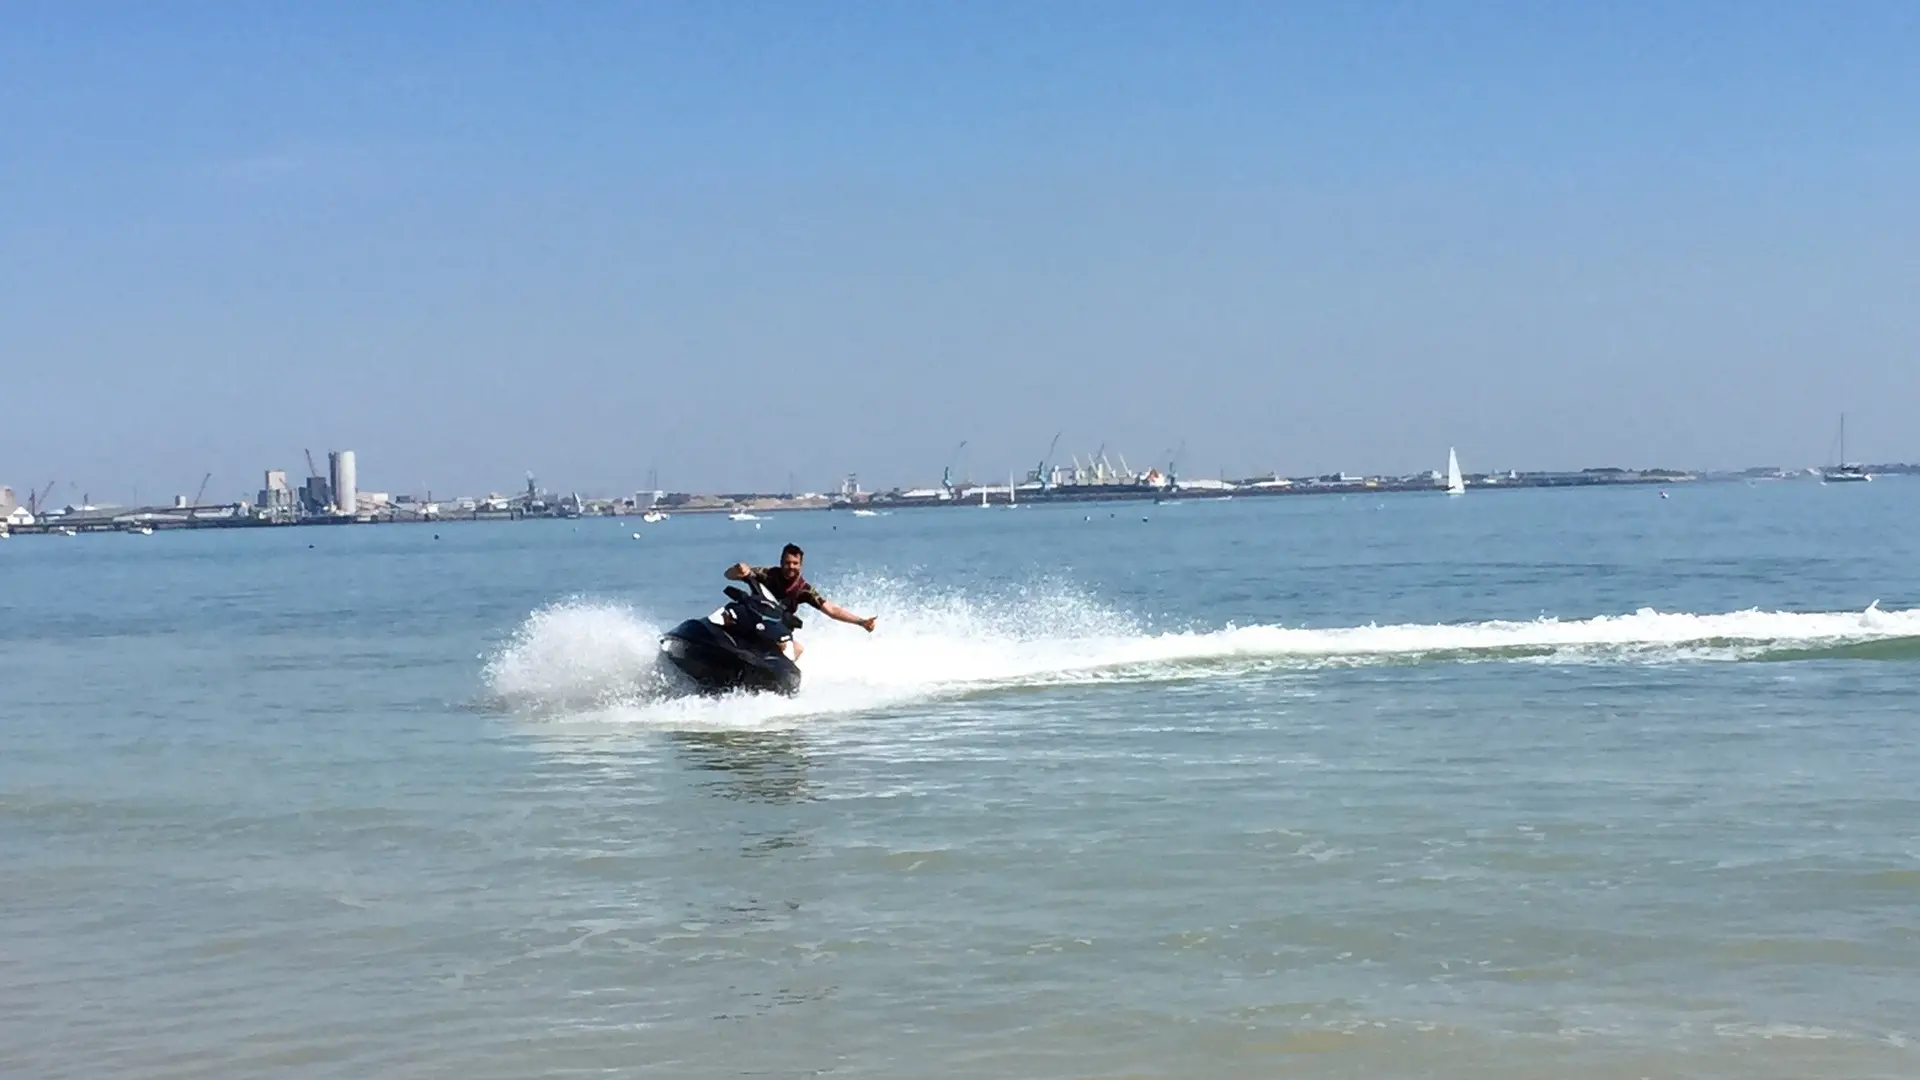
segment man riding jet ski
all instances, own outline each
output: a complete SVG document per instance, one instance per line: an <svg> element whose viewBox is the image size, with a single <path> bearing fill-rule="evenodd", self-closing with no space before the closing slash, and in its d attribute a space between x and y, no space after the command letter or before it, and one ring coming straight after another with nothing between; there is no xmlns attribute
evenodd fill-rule
<svg viewBox="0 0 1920 1080"><path fill-rule="evenodd" d="M745 583L749 588L727 587L730 602L704 619L688 619L662 637L662 650L677 668L707 691L717 693L735 689L768 690L790 695L799 689L800 675L796 662L804 650L791 633L802 626L796 612L801 604L810 604L832 618L873 631L876 619L859 617L825 599L800 574L804 553L797 545L787 544L778 567L755 568L741 562L725 571L728 579Z"/></svg>

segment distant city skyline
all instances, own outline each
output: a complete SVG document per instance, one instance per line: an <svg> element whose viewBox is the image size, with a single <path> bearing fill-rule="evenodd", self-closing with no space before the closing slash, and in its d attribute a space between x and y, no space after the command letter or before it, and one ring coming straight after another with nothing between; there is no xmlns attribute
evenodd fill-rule
<svg viewBox="0 0 1920 1080"><path fill-rule="evenodd" d="M940 489L948 478L943 468L941 476L881 485L867 483L856 471L840 475L833 484L811 485L798 483L764 488L728 487L700 488L639 484L600 489L523 474L522 483L460 488L430 484L414 488L354 488L358 510L416 501L421 503L494 498L511 501L527 497L529 484L544 496L564 499L571 496L597 500L643 498L646 494L834 497L846 494L850 480L864 493L922 495ZM245 503L260 511L277 510L287 515L338 513L342 455L351 476L353 450L328 452L326 469L293 485L286 470L266 470L253 493L227 494L214 487L169 493L135 492L127 498L98 494L69 481L18 492L0 484L0 508L29 505L42 489L48 492L44 507L154 507ZM1078 463L1064 456L1047 470L1045 483L1070 489L1077 484L1124 483L1161 483L1148 477L1154 473L1185 486L1209 488L1224 480L1236 484L1272 478L1297 481L1342 476L1352 480L1398 481L1428 475L1436 480L1446 474L1442 467L1360 471L1342 469L1308 472L1281 470L1194 472L1182 468L1169 475L1166 462L1121 461L1108 454L1106 480L1094 471L1092 458L1082 455ZM1816 463L1769 462L1717 468L1647 465L1620 466L1608 464L1546 468L1524 465L1461 469L1470 478L1519 475L1522 479L1590 472L1656 473L1671 471L1706 478L1775 471L1793 475L1831 472ZM950 479L955 490L987 489L1004 493L1010 480L1019 485L1033 486L1036 464L1001 475L980 474L964 467L953 469ZM1906 474L1920 468L1920 462L1888 460L1865 462Z"/></svg>
<svg viewBox="0 0 1920 1080"><path fill-rule="evenodd" d="M360 490L475 494L516 491L528 470L557 491L703 490L832 490L851 471L871 490L936 482L962 439L974 480L1026 474L1061 430L1060 451L1162 465L1173 448L1190 476L1406 472L1443 468L1450 445L1468 472L1608 466L1702 469L1830 464L1843 412L1849 458L1920 460L1920 206L1920 9L1909 4L1616 6L928 5L886 9L746 3L721 7L330 5L321 7L13 5L0 14L0 380L0 484L119 502L172 500L212 474L208 498L253 498L269 468L305 477L304 451L357 450Z"/></svg>

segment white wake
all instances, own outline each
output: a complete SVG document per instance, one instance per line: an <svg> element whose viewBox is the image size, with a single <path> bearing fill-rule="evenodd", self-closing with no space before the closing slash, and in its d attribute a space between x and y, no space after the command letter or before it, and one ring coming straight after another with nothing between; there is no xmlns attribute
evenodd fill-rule
<svg viewBox="0 0 1920 1080"><path fill-rule="evenodd" d="M929 593L890 582L870 582L838 590L842 604L880 614L880 629L871 635L813 613L804 632L803 688L797 696L739 695L718 699L692 697L672 670L656 663L663 626L622 605L586 599L568 600L534 612L487 663L486 680L495 699L513 710L540 715L579 715L665 727L761 727L802 716L859 712L914 701L1002 688L1234 675L1261 668L1304 668L1396 662L1662 662L1736 660L1784 649L1815 649L1920 636L1920 611L1792 612L1752 610L1713 614L1642 611L1580 619L1304 628L1271 624L1161 633L1064 588L1037 588L988 597Z"/></svg>

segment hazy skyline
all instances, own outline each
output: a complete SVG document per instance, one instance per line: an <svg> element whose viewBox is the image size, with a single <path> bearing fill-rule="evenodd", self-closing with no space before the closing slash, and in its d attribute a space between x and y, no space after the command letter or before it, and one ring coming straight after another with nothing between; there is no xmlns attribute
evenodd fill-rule
<svg viewBox="0 0 1920 1080"><path fill-rule="evenodd" d="M12 3L0 15L0 485L75 484L98 499L165 498L214 473L208 497L251 494L266 467L304 473L302 450L356 449L363 490L507 491L529 470L561 490L632 491L654 470L674 490L826 489L851 470L870 488L935 481L963 438L965 470L984 481L1031 468L1061 430L1060 457L1105 446L1139 466L1184 443L1183 473L1403 472L1442 467L1451 444L1468 471L1608 465L1706 468L1825 463L1843 410L1852 458L1920 460L1920 7L1905 3L1545 6L1520 4L315 5Z"/></svg>

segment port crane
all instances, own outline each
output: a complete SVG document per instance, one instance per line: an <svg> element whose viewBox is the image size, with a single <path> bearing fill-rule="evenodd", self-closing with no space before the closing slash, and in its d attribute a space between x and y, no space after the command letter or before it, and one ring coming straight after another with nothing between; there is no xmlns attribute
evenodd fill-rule
<svg viewBox="0 0 1920 1080"><path fill-rule="evenodd" d="M1048 469L1063 433L1059 432L1054 437L1047 451L1032 474L1031 478L1040 484L1042 491L1049 490L1052 486L1051 479Z"/></svg>
<svg viewBox="0 0 1920 1080"><path fill-rule="evenodd" d="M187 511L187 517L190 521L196 516L212 473L207 472L200 483L194 498Z"/></svg>
<svg viewBox="0 0 1920 1080"><path fill-rule="evenodd" d="M309 470L308 475L309 482L298 496L299 513L303 516L309 513L318 513L324 511L324 507L313 506L310 502L310 493L315 490L310 481L321 479L321 475L316 466L310 450L303 448L303 453Z"/></svg>
<svg viewBox="0 0 1920 1080"><path fill-rule="evenodd" d="M37 518L43 514L46 501L50 496L52 491L56 485L57 481L49 481L37 495L29 488L28 511Z"/></svg>

